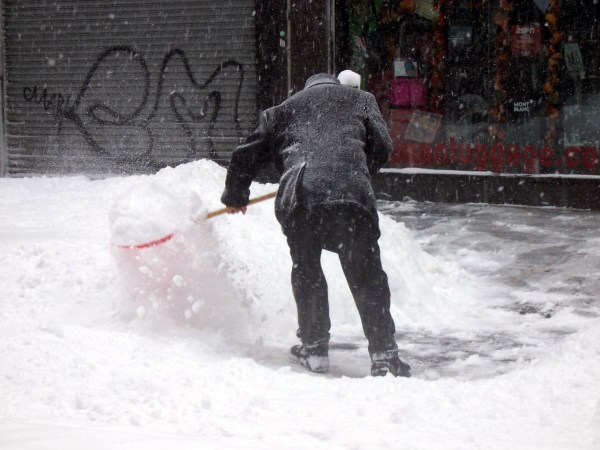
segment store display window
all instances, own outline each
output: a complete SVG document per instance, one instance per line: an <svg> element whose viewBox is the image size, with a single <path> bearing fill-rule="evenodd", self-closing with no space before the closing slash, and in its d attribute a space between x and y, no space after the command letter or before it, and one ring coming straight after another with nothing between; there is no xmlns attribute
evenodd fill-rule
<svg viewBox="0 0 600 450"><path fill-rule="evenodd" d="M395 147L390 163L392 167L419 167L432 169L488 171L499 173L529 173L600 174L600 14L598 0L350 0L347 4L349 31L349 59L351 68L362 75L363 88L373 93L387 122Z"/></svg>

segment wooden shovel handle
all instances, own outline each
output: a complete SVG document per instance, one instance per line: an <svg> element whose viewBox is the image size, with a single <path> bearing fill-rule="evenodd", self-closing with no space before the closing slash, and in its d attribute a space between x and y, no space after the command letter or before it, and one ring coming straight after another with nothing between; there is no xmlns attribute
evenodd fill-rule
<svg viewBox="0 0 600 450"><path fill-rule="evenodd" d="M226 207L209 212L206 217L208 219L239 209L235 207ZM276 191L270 193L250 199L247 205L250 205L264 201L275 197L277 193Z"/></svg>

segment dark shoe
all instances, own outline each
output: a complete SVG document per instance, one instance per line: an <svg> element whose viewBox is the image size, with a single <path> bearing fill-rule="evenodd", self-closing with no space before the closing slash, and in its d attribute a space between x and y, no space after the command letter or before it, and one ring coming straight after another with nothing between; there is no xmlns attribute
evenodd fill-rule
<svg viewBox="0 0 600 450"><path fill-rule="evenodd" d="M319 344L294 345L291 349L291 358L292 362L298 363L309 369L310 371L318 373L325 373L329 370L328 349L328 343L321 343Z"/></svg>
<svg viewBox="0 0 600 450"><path fill-rule="evenodd" d="M388 351L372 353L371 358L372 362L371 371L372 376L385 376L388 372L397 377L411 377L411 367L399 359L397 350L388 350Z"/></svg>

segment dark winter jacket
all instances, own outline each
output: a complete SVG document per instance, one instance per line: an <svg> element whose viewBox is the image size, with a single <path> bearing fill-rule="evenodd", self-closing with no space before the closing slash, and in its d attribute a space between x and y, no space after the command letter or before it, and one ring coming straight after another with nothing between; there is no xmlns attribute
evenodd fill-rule
<svg viewBox="0 0 600 450"><path fill-rule="evenodd" d="M221 201L228 206L240 207L247 204L249 197L249 186L261 168L273 161L281 175L280 184L275 203L276 216L285 231L287 218L299 204L307 209L324 204L353 204L365 209L377 223L376 201L370 180L386 161L392 149L392 142L373 95L355 88L341 85L335 77L325 74L319 74L308 78L304 89L277 106L266 110L260 115L258 127L248 138L245 144L241 145L233 152L227 175L226 186Z"/></svg>

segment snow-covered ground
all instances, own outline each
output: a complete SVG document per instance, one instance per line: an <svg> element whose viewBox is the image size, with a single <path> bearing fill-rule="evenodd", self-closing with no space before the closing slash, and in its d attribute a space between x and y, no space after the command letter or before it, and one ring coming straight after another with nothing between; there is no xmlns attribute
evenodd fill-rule
<svg viewBox="0 0 600 450"><path fill-rule="evenodd" d="M600 238L597 234L599 214L591 212L465 205L459 206L381 202L382 256L391 284L398 341L404 359L414 367L412 379L374 378L369 375L369 360L358 316L334 254L325 254L323 259L330 289L332 322L331 369L327 376L308 373L288 362L288 348L295 343L295 308L289 284L290 263L287 247L268 201L250 207L246 215L225 215L204 221L206 212L221 207L219 200L226 171L211 162L201 161L154 174L93 180L83 177L0 179L0 449L93 449L302 448L345 449L397 448L416 449L600 449ZM160 246L136 250L117 247L159 238L173 230L173 238ZM252 196L272 192L277 186L253 184Z"/></svg>

